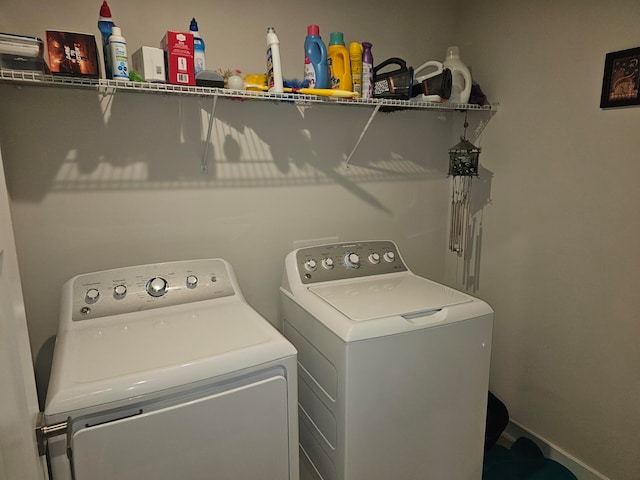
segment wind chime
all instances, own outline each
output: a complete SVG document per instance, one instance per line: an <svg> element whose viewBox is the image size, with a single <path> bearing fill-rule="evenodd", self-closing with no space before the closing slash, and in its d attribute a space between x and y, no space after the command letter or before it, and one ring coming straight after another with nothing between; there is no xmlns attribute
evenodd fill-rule
<svg viewBox="0 0 640 480"><path fill-rule="evenodd" d="M470 205L472 177L478 177L478 170L480 149L466 139L466 131L468 126L467 114L465 110L464 134L460 138L460 142L449 150L449 167L448 176L453 176L450 234L449 239L449 250L456 253L462 257L466 241L470 218Z"/></svg>

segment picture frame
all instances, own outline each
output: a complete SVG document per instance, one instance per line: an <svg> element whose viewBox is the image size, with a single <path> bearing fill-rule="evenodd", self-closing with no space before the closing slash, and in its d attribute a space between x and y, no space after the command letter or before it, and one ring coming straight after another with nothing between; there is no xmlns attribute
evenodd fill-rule
<svg viewBox="0 0 640 480"><path fill-rule="evenodd" d="M55 75L88 78L99 78L100 72L96 41L95 36L88 34L47 30L46 32L46 42L48 57L48 62L51 73Z"/></svg>
<svg viewBox="0 0 640 480"><path fill-rule="evenodd" d="M607 108L640 105L640 47L633 48L609 53L606 55L602 87L600 106L602 108Z"/></svg>

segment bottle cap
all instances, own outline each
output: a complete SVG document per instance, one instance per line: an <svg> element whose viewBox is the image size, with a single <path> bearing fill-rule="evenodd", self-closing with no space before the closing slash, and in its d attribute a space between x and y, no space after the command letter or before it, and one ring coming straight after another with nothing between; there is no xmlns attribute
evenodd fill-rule
<svg viewBox="0 0 640 480"><path fill-rule="evenodd" d="M343 32L331 32L329 45L345 45L344 42Z"/></svg>
<svg viewBox="0 0 640 480"><path fill-rule="evenodd" d="M362 45L364 49L370 49L372 46L373 45L369 42L362 42Z"/></svg>
<svg viewBox="0 0 640 480"><path fill-rule="evenodd" d="M349 48L350 54L353 55L361 55L363 50L362 46L360 43L356 42L351 42Z"/></svg>
<svg viewBox="0 0 640 480"><path fill-rule="evenodd" d="M112 29L112 36L117 37L117 36L121 36L121 28L116 26L113 26Z"/></svg>
<svg viewBox="0 0 640 480"><path fill-rule="evenodd" d="M190 23L190 31L194 31L197 32L198 30L198 26L197 22L195 18L192 18L191 22Z"/></svg>
<svg viewBox="0 0 640 480"><path fill-rule="evenodd" d="M108 5L106 0L103 0L103 2L101 6L99 16L102 17L106 18L110 18L112 17L109 5Z"/></svg>
<svg viewBox="0 0 640 480"><path fill-rule="evenodd" d="M459 47L457 46L451 46L447 48L447 53L446 57L449 58L459 57Z"/></svg>
<svg viewBox="0 0 640 480"><path fill-rule="evenodd" d="M320 34L320 30L318 25L309 25L307 28L307 34L310 35L318 35Z"/></svg>

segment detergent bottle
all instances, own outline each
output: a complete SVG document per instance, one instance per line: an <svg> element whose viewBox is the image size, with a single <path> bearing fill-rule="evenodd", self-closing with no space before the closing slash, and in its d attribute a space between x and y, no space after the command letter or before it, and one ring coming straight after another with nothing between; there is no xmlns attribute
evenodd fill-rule
<svg viewBox="0 0 640 480"><path fill-rule="evenodd" d="M109 51L109 38L112 33L112 29L115 24L112 18L110 8L106 0L103 0L103 2L100 9L98 23L98 28L101 34L103 49L103 55L105 70L105 78L111 78L111 63Z"/></svg>
<svg viewBox="0 0 640 480"><path fill-rule="evenodd" d="M444 67L450 69L452 74L452 87L449 102L454 103L466 104L469 102L472 85L472 78L469 70L460 58L458 46L450 46L447 50L446 60L442 63Z"/></svg>
<svg viewBox="0 0 640 480"><path fill-rule="evenodd" d="M352 91L352 82L350 60L349 52L346 48L342 32L331 32L328 50L328 61L330 76L330 88L341 90Z"/></svg>
<svg viewBox="0 0 640 480"><path fill-rule="evenodd" d="M304 44L305 56L304 79L308 88L312 88L325 89L330 88L329 77L329 70L327 60L327 49L320 36L318 25L309 25L307 28L307 34Z"/></svg>

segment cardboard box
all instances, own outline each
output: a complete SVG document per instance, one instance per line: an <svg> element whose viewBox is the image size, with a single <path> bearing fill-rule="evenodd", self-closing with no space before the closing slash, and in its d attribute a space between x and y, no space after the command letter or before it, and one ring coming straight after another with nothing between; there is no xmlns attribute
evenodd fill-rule
<svg viewBox="0 0 640 480"><path fill-rule="evenodd" d="M167 79L169 83L180 85L195 85L194 56L194 39L191 33L172 31L168 31L161 41L161 46L164 51Z"/></svg>
<svg viewBox="0 0 640 480"><path fill-rule="evenodd" d="M164 58L164 52L159 48L146 46L142 46L131 55L132 69L142 77L146 82L166 82Z"/></svg>

